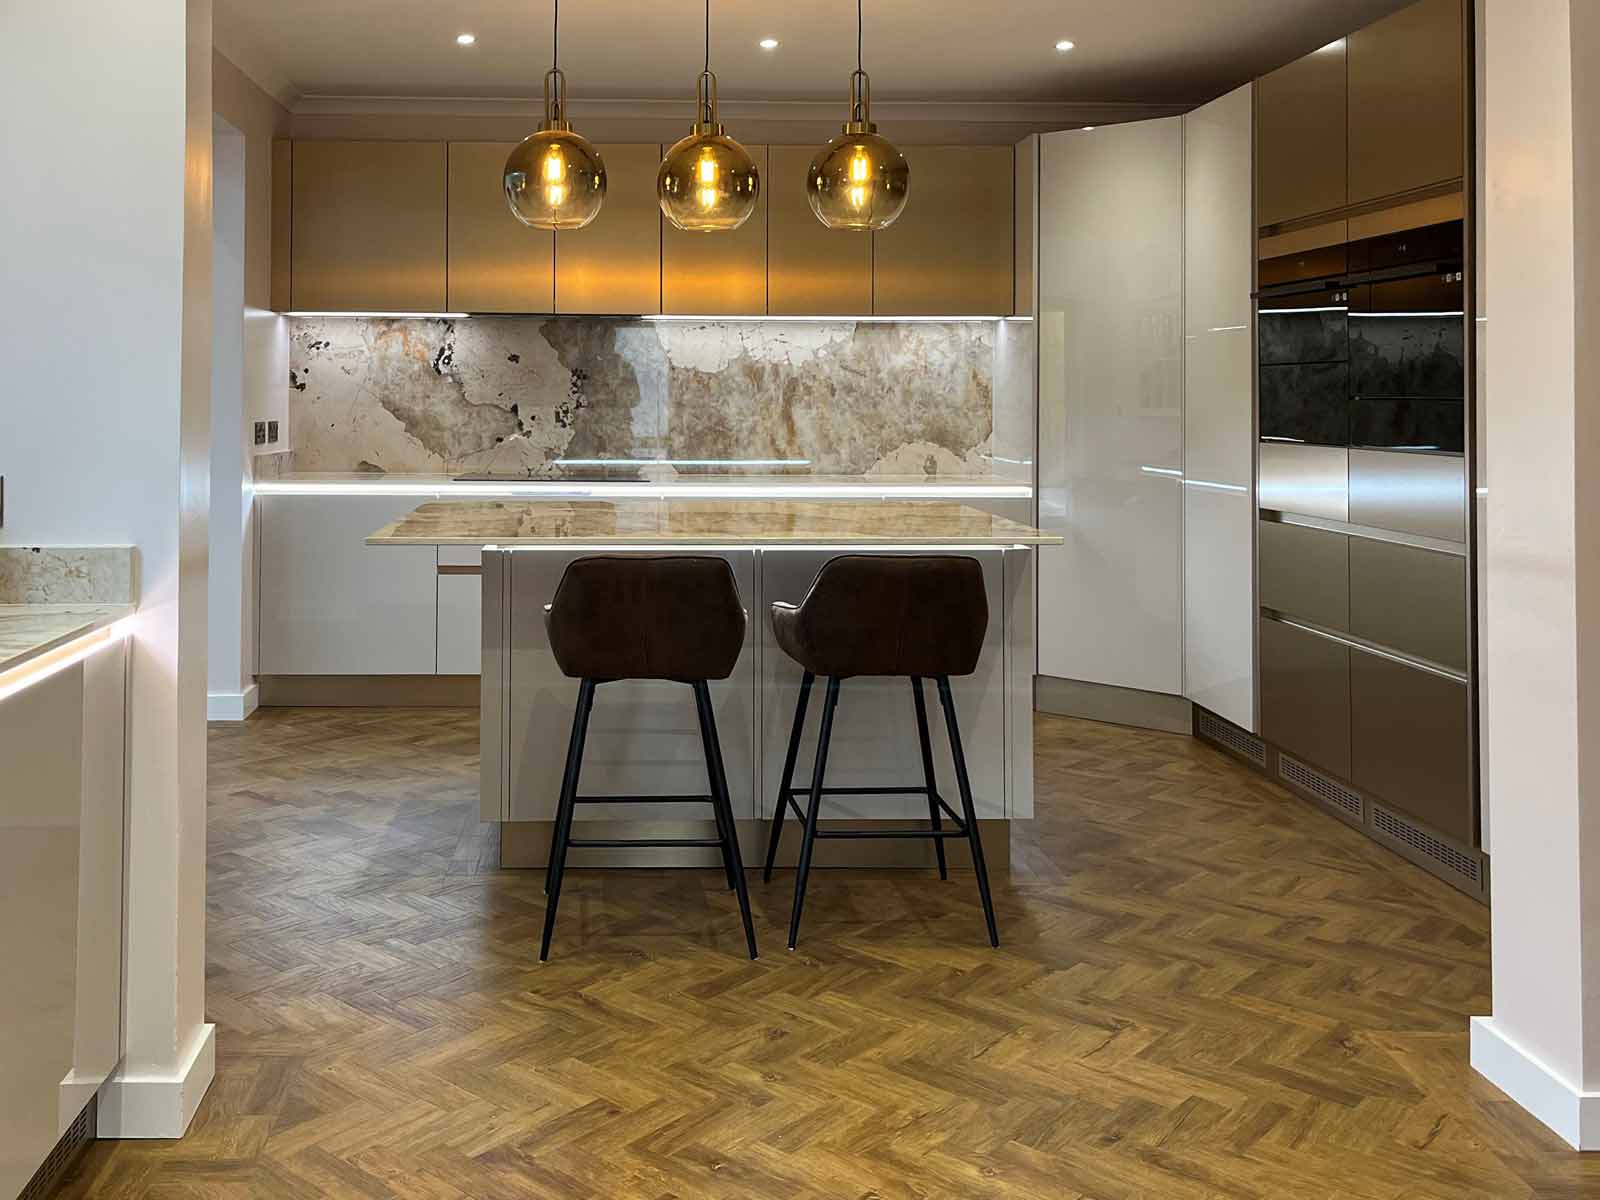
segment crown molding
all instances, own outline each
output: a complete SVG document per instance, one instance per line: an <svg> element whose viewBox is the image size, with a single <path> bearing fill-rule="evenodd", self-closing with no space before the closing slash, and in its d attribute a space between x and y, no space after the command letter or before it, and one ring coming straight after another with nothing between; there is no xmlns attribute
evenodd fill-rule
<svg viewBox="0 0 1600 1200"><path fill-rule="evenodd" d="M1125 121L1181 114L1193 106L1184 104L1063 101L908 101L887 99L874 102L874 117L881 122L981 125L1026 125L1044 128ZM538 117L543 112L541 99L526 97L431 97L302 95L287 107L297 116L489 117ZM837 122L845 106L840 100L724 100L719 107L725 120L745 122ZM570 99L568 107L574 120L684 120L692 101L681 96L668 99Z"/></svg>

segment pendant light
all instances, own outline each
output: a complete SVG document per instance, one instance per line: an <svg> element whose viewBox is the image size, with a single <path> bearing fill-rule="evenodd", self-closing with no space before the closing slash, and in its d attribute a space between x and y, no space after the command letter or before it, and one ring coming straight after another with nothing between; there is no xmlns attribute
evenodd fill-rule
<svg viewBox="0 0 1600 1200"><path fill-rule="evenodd" d="M553 65L543 79L544 120L538 131L523 140L507 159L504 176L505 193L512 212L523 224L542 230L575 230L588 225L598 213L606 193L606 170L599 152L587 139L572 131L566 116L566 80L558 65L559 0L554 0L552 51Z"/></svg>
<svg viewBox="0 0 1600 1200"><path fill-rule="evenodd" d="M697 113L689 135L672 146L658 170L657 189L661 210L678 229L703 232L731 231L740 227L754 211L759 194L759 173L749 154L736 140L727 136L719 120L716 78L709 68L709 28L710 0L706 0L706 41L705 66L697 81Z"/></svg>
<svg viewBox="0 0 1600 1200"><path fill-rule="evenodd" d="M910 168L903 154L886 139L877 134L870 112L870 79L862 67L862 0L858 0L858 65L851 77L851 118L843 125L841 134L831 139L813 159L807 176L807 195L813 213L828 228L869 231L887 227L902 213L908 197Z"/></svg>

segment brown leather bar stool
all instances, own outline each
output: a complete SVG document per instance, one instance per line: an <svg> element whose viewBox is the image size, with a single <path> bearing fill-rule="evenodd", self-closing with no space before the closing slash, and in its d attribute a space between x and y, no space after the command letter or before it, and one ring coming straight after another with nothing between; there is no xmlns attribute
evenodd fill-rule
<svg viewBox="0 0 1600 1200"><path fill-rule="evenodd" d="M777 644L804 669L763 873L769 882L787 809L792 808L804 825L788 944L795 948L815 842L819 838L933 838L941 877L948 878L943 841L954 836L968 839L991 945L1000 944L974 804L949 679L975 671L987 628L988 609L981 565L972 557L844 555L824 564L800 606L774 602L770 613ZM824 775L841 680L856 676L908 676L912 685L924 776L923 787L877 788L824 787ZM826 795L917 795L928 796L929 829L818 832L821 798ZM934 678L944 714L963 810L958 816L937 791L922 680ZM793 774L812 684L820 674L828 679L811 785L809 808L803 812L794 797ZM944 829L941 813L948 816L955 827Z"/></svg>
<svg viewBox="0 0 1600 1200"><path fill-rule="evenodd" d="M755 935L729 791L707 681L730 676L742 648L747 619L732 569L723 558L676 555L657 557L592 556L571 561L545 613L550 644L562 673L581 681L557 811L546 888L548 900L539 960L548 958L568 852L572 848L613 847L719 847L729 888L737 893L750 957L757 958ZM625 680L664 680L688 684L694 692L710 794L690 796L580 796L578 786L588 722L597 685ZM573 839L573 815L578 804L694 802L710 802L719 835L714 839Z"/></svg>

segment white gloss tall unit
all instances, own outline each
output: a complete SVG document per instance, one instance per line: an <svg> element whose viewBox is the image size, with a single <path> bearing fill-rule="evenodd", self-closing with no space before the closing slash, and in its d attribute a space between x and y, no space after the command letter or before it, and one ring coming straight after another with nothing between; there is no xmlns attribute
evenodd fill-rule
<svg viewBox="0 0 1600 1200"><path fill-rule="evenodd" d="M1043 135L1040 141L1038 226L1039 446L1039 526L1065 535L1065 545L1039 551L1039 707L1154 727L1189 729L1192 700L1251 730L1255 727L1254 558L1252 95L1248 85L1187 116Z"/></svg>

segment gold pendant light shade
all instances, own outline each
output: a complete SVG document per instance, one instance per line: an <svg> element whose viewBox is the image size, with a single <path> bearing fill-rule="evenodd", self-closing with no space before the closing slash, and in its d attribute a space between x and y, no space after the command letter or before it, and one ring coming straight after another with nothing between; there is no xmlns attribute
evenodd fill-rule
<svg viewBox="0 0 1600 1200"><path fill-rule="evenodd" d="M559 69L553 69L545 76L545 119L539 130L522 141L508 158L503 179L511 212L524 224L541 230L574 230L588 225L598 214L606 192L606 172L600 153L588 140L573 132L565 117L565 77Z"/></svg>
<svg viewBox="0 0 1600 1200"><path fill-rule="evenodd" d="M731 231L741 227L755 209L760 190L759 172L745 148L727 134L719 120L716 76L710 71L710 0L705 1L705 65L697 81L697 110L690 134L670 147L657 173L658 202L664 214L679 229L697 232Z"/></svg>
<svg viewBox="0 0 1600 1200"><path fill-rule="evenodd" d="M709 70L702 73L698 82L697 119L690 134L671 147L659 168L657 182L658 199L663 212L679 229L702 232L730 231L739 228L755 210L760 188L759 171L745 148L726 134L718 119L715 76Z"/></svg>
<svg viewBox="0 0 1600 1200"><path fill-rule="evenodd" d="M861 6L858 0L858 66L851 76L851 115L840 134L829 141L812 160L807 177L807 197L813 212L825 227L869 232L887 227L902 213L909 194L910 169L903 153L878 133L870 112L870 79L860 65L861 41Z"/></svg>

